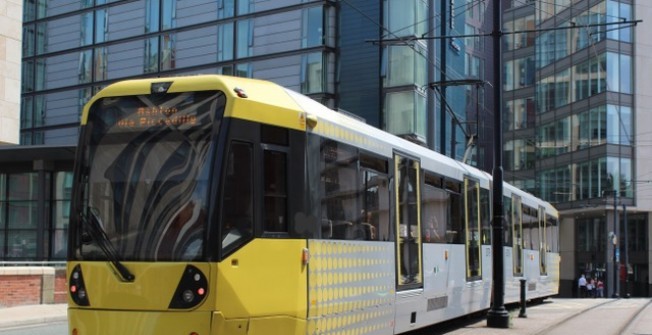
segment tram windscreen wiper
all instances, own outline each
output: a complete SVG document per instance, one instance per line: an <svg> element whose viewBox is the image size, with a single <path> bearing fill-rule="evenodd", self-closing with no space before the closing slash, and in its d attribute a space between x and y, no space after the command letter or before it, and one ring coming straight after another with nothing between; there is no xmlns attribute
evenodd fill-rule
<svg viewBox="0 0 652 335"><path fill-rule="evenodd" d="M109 260L117 271L123 281L128 282L134 282L135 277L121 262L118 256L118 254L103 228L98 218L93 209L90 209L88 217L82 214L80 215L87 232L90 234L92 239L93 239ZM90 217L90 220L87 218Z"/></svg>

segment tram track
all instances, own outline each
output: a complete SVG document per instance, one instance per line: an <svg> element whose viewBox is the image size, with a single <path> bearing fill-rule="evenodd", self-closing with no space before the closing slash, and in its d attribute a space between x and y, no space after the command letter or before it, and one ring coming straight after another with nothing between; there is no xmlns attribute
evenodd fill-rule
<svg viewBox="0 0 652 335"><path fill-rule="evenodd" d="M652 300L648 299L609 299L604 302L583 310L570 314L554 326L537 333L535 335L555 335L579 333L584 333L605 335L614 334L633 334L637 335L652 334L652 329L648 329L643 333L636 331L637 327L637 320L639 320L645 310L651 306Z"/></svg>

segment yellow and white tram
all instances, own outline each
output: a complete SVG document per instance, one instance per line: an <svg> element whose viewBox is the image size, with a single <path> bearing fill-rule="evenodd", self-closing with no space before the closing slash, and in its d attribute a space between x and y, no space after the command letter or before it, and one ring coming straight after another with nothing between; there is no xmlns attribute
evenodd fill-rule
<svg viewBox="0 0 652 335"><path fill-rule="evenodd" d="M491 299L491 175L333 111L308 98L269 82L215 75L125 81L108 86L91 99L84 110L75 171L68 258L69 294L69 330L73 335L132 334L352 334L398 334L489 308ZM541 299L559 292L558 213L550 204L505 183L505 302L519 301L519 279L527 279L527 299Z"/></svg>

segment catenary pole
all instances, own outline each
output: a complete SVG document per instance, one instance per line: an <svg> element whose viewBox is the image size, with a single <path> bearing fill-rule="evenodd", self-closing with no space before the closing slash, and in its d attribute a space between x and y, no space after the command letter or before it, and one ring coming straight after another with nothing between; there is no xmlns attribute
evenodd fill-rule
<svg viewBox="0 0 652 335"><path fill-rule="evenodd" d="M493 30L491 35L493 39L494 67L493 81L494 99L494 150L493 187L492 251L493 279L492 291L493 301L487 316L487 326L494 328L509 328L509 315L504 305L504 282L503 241L504 219L503 190L502 143L502 58L502 11L501 0L493 0Z"/></svg>

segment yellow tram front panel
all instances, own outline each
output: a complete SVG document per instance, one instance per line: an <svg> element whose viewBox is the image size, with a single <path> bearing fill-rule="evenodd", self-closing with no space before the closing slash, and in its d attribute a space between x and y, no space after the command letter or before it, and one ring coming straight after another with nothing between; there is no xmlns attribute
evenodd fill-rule
<svg viewBox="0 0 652 335"><path fill-rule="evenodd" d="M213 320L213 326L216 330L215 334L227 334L223 330L236 331L247 328L250 335L259 334L305 334L305 321L307 313L307 265L303 260L307 240L273 239L255 239L222 261L218 265L215 299L216 311Z"/></svg>
<svg viewBox="0 0 652 335"><path fill-rule="evenodd" d="M141 334L189 334L193 331L199 334L207 334L210 324L212 307L208 301L212 292L209 286L206 291L207 295L203 303L191 310L168 308L185 269L190 264L198 269L210 279L211 273L210 263L127 262L123 264L136 276L133 282L120 281L109 262L68 262L68 273L69 279L75 268L79 269L84 282L84 287L90 306L79 306L73 301L69 292L69 302L68 317L70 331L76 329L78 335ZM79 289L70 287L68 291Z"/></svg>
<svg viewBox="0 0 652 335"><path fill-rule="evenodd" d="M206 311L180 312L131 311L109 310L79 309L70 308L68 312L69 331L73 334L80 335L137 335L150 334L154 335L175 334L181 334L185 335L195 333L200 335L209 334L227 334L225 333L210 333L211 313Z"/></svg>

